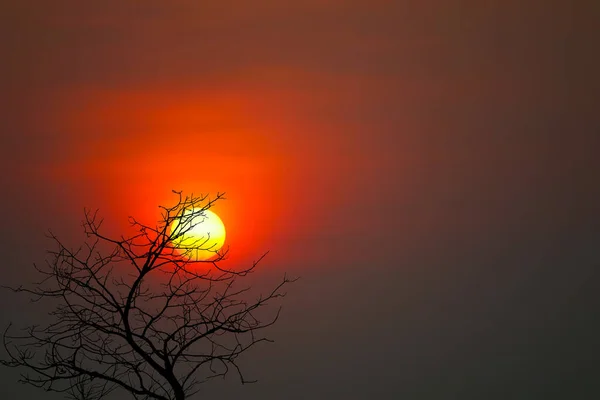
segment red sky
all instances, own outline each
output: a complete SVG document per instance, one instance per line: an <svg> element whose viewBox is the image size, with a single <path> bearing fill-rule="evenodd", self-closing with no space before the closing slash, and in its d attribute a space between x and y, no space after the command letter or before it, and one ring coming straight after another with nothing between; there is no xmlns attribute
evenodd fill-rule
<svg viewBox="0 0 600 400"><path fill-rule="evenodd" d="M502 174L502 163L510 163L511 142L503 135L485 133L485 129L498 129L498 121L484 120L489 109L505 109L526 114L527 104L535 103L540 112L553 113L553 98L566 96L569 88L551 78L567 67L552 42L571 39L575 7L559 13L532 5L524 7L511 3L456 7L443 3L393 5L383 1L365 5L355 2L305 2L285 6L276 2L234 2L207 7L195 2L181 2L169 7L160 2L114 7L65 3L65 7L23 3L8 7L19 42L15 40L9 71L17 79L8 85L28 106L27 122L39 132L36 137L20 138L39 161L24 166L30 174L67 189L51 194L58 203L105 208L110 215L141 214L150 218L156 204L168 202L171 188L199 192L227 191L228 201L218 206L230 230L230 243L234 249L269 248L268 242L286 235L290 241L307 233L380 231L407 218L398 207L377 205L393 194L396 204L414 196L419 203L429 180L443 179L440 173L430 177L425 169L436 163L470 164L484 151L501 160L486 167L490 173ZM535 166L526 148L513 162L526 173ZM350 216L361 212L350 198L362 197L369 216L357 224ZM455 186L468 184L468 171L452 177ZM475 135L460 119L469 118L469 124L482 125ZM525 115L515 114L517 125L525 126ZM449 129L446 135L436 133L445 126ZM537 74L533 65L544 66ZM532 20L541 21L532 29Z"/></svg>
<svg viewBox="0 0 600 400"><path fill-rule="evenodd" d="M570 376L569 394L588 384L562 368L579 361L585 350L560 346L566 341L590 344L563 326L595 329L586 324L587 295L599 256L597 249L600 191L598 180L599 118L598 7L587 1L255 1L106 1L100 2L23 0L1 4L0 45L0 165L7 234L1 248L14 265L30 265L22 254L42 255L41 233L49 227L77 241L82 207L98 207L116 231L130 214L152 222L158 204L170 202L172 188L201 193L225 191L228 199L214 208L226 223L232 254L248 260L270 250L265 269L303 275L296 294L289 295L289 318L278 330L282 345L264 356L267 389L253 389L259 398L281 398L273 388L297 387L299 399L325 386L334 398L492 398L485 388L512 398L535 398L555 376ZM7 280L26 277L20 268L6 267ZM347 380L373 382L345 392ZM541 367L551 364L556 375ZM365 326L356 327L358 314Z"/></svg>

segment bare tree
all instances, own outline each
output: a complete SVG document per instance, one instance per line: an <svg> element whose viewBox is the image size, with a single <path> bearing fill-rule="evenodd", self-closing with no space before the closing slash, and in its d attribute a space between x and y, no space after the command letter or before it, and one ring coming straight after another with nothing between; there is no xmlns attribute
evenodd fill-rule
<svg viewBox="0 0 600 400"><path fill-rule="evenodd" d="M20 381L49 391L64 392L75 400L98 400L117 389L123 389L137 399L182 400L197 392L202 382L234 372L243 383L247 383L237 361L238 357L259 342L270 341L258 332L275 323L279 315L280 307L265 314L263 308L284 294L281 289L292 280L285 277L270 291L262 296L251 295L249 286L238 286L238 280L254 270L259 260L243 270L229 270L219 266L227 251L217 253L212 261L198 261L189 255L207 244L204 239L183 250L176 247L177 240L203 220L199 217L223 196L219 193L215 198L187 196L176 191L178 203L171 207L161 207L161 220L154 226L147 226L130 217L134 234L113 239L101 233L102 221L95 212L86 211L83 225L87 239L81 248L70 249L53 234L49 235L56 245L44 266L34 265L43 279L30 287L18 287L11 290L31 295L33 301L55 301L55 306L50 313L51 322L43 326L33 325L13 334L10 326L4 331L3 342L8 356L0 362L6 366L24 368Z"/></svg>

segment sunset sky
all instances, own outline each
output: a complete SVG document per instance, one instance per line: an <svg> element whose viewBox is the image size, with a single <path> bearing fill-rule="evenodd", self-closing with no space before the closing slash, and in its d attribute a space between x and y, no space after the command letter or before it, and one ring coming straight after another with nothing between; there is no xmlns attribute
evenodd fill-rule
<svg viewBox="0 0 600 400"><path fill-rule="evenodd" d="M173 189L195 194L225 192L227 198L213 207L225 223L232 263L247 263L270 251L252 281L265 287L283 274L302 277L287 291L281 320L270 332L276 343L255 349L243 359L247 374L260 383L242 387L234 379L206 384L198 398L240 399L590 399L599 397L600 321L597 298L600 289L600 63L598 55L600 8L591 1L473 1L209 0L132 1L20 0L0 4L0 203L3 210L2 285L28 283L35 278L30 265L43 262L47 229L75 244L82 240L80 225L84 207L99 208L113 234L126 228L129 214L152 224L159 216L157 206L173 204ZM9 293L1 292L0 324L35 322L36 310ZM0 399L63 399L17 384L16 371L1 369Z"/></svg>

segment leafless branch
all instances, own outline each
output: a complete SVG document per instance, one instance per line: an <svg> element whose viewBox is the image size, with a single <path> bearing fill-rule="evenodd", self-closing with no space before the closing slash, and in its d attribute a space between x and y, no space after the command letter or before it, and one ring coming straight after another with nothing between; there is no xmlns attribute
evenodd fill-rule
<svg viewBox="0 0 600 400"><path fill-rule="evenodd" d="M263 257L245 269L237 270L222 268L220 263L228 252L219 252L211 261L197 261L188 253L205 245L205 240L181 251L175 241L199 223L195 218L224 197L220 193L211 199L206 196L185 196L180 192L174 192L178 200L173 207L160 207L162 219L154 226L146 225L131 217L130 222L135 234L115 238L105 235L101 229L103 221L96 211L85 210L83 224L86 240L79 248L69 248L53 233L48 234L55 245L44 265L33 265L42 278L33 285L9 288L15 292L30 295L32 301L55 301L57 306L49 313L53 322L43 326L33 325L17 331L10 324L3 333L3 342L8 357L0 361L5 366L22 368L21 381L50 391L65 392L73 400L98 400L117 389L128 391L137 399L182 400L198 390L198 385L216 377L222 377L234 370L242 383L253 382L245 379L237 360L240 355L258 343L270 340L260 333L278 320L280 309L270 313L264 311L272 301L285 295L283 288L295 279L284 277L274 289L262 297L252 298L250 287L240 285L239 280L254 270Z"/></svg>

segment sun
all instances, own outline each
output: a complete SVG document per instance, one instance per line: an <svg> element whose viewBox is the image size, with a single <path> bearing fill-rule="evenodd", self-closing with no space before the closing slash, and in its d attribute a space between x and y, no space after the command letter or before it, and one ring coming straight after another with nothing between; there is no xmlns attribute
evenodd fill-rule
<svg viewBox="0 0 600 400"><path fill-rule="evenodd" d="M226 233L224 224L218 215L210 210L197 208L184 211L181 217L176 219L171 225L170 231L175 233L182 232L184 233L174 240L175 247L179 249L192 260L197 261L209 260L217 256L219 251L223 246L225 242Z"/></svg>

